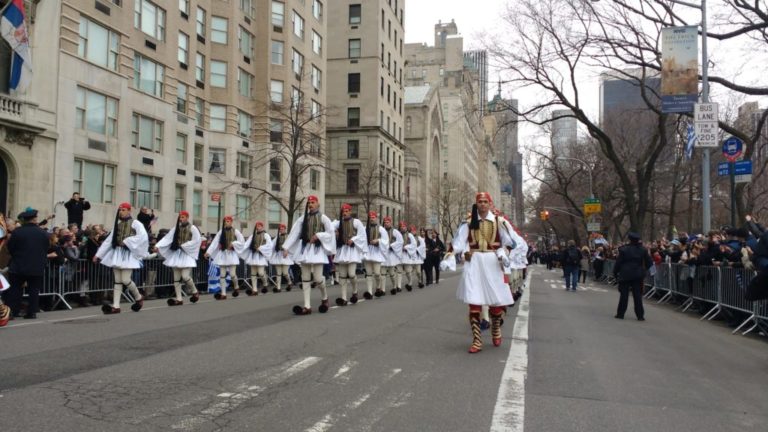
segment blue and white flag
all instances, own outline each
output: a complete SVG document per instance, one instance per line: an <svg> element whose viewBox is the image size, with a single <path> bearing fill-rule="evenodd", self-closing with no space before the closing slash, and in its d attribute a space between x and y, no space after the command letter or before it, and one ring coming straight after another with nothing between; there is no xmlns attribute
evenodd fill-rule
<svg viewBox="0 0 768 432"><path fill-rule="evenodd" d="M689 123L687 126L687 139L685 149L685 158L690 161L692 158L694 146L696 139L695 131L693 125Z"/></svg>
<svg viewBox="0 0 768 432"><path fill-rule="evenodd" d="M23 0L12 0L12 2L5 8L0 16L0 34L8 43L12 49L13 53L9 83L9 88L18 93L23 93L28 87L32 79L32 62L27 27L25 23L25 14Z"/></svg>

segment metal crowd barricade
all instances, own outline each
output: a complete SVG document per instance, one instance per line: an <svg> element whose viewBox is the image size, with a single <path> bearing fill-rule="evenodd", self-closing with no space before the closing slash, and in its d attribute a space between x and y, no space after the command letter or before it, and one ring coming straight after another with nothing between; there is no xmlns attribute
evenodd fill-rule
<svg viewBox="0 0 768 432"><path fill-rule="evenodd" d="M650 298L663 292L665 297L671 290L672 281L671 280L672 269L670 265L671 264L663 263L655 266L656 271L654 275L650 276L650 284L646 283L652 287L645 295L644 298Z"/></svg>
<svg viewBox="0 0 768 432"><path fill-rule="evenodd" d="M615 284L615 279L613 276L613 272L615 264L615 260L605 260L604 263L603 273L604 279L607 283L611 284Z"/></svg>
<svg viewBox="0 0 768 432"><path fill-rule="evenodd" d="M745 335L758 328L760 328L764 333L768 333L768 319L766 307L768 306L768 302L764 301L750 302L744 298L747 287L755 272L741 268L724 268L723 286L722 290L723 294L723 306L733 310L737 310L749 315L731 334L735 334L748 324L753 324L741 333Z"/></svg>

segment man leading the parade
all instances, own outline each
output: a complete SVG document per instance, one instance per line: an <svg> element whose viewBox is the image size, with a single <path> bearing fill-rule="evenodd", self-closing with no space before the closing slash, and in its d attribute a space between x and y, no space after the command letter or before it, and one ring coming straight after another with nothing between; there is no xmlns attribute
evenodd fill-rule
<svg viewBox="0 0 768 432"><path fill-rule="evenodd" d="M282 255L287 258L291 253L296 263L301 265L302 288L304 299L304 306L294 306L293 311L296 315L307 315L311 313L311 289L313 285L319 287L321 294L321 304L318 310L322 313L328 312L329 307L328 298L323 276L323 266L329 263L328 256L335 253L335 239L334 230L331 220L319 211L319 199L312 194L307 199L304 215L296 221L282 247Z"/></svg>
<svg viewBox="0 0 768 432"><path fill-rule="evenodd" d="M505 249L508 246L514 248L515 244L509 231L490 210L492 200L487 192L479 192L468 223L463 223L454 237L451 247L454 253L464 255L465 263L457 294L458 299L469 305L469 319L474 340L468 352L476 353L482 350L482 343L480 323L482 305L490 305L490 311L493 346L501 346L501 325L503 312L505 306L514 304L512 294L503 277L503 267L508 260Z"/></svg>
<svg viewBox="0 0 768 432"><path fill-rule="evenodd" d="M202 239L198 228L189 222L189 212L181 211L178 216L176 224L156 245L159 253L164 258L163 264L172 269L175 292L175 297L167 300L169 306L178 306L183 304L182 293L182 284L186 285L190 298L190 302L195 303L199 300L199 293L192 278L192 271L197 265L197 260Z"/></svg>
<svg viewBox="0 0 768 432"><path fill-rule="evenodd" d="M93 260L113 269L114 274L113 305L105 304L101 307L104 314L111 314L120 313L120 300L124 288L128 288L135 300L130 308L137 313L143 306L143 299L131 277L133 270L141 268L142 264L141 260L149 255L149 242L148 235L144 227L139 221L132 218L131 213L131 205L125 201L119 205L112 231L99 248Z"/></svg>

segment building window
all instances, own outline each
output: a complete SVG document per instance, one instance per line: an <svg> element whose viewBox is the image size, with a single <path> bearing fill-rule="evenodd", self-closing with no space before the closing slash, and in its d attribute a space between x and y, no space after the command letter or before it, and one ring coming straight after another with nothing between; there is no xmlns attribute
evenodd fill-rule
<svg viewBox="0 0 768 432"><path fill-rule="evenodd" d="M313 0L313 15L318 21L322 21L323 11L323 3L319 0Z"/></svg>
<svg viewBox="0 0 768 432"><path fill-rule="evenodd" d="M206 11L198 6L196 16L196 34L202 38L205 38L206 15Z"/></svg>
<svg viewBox="0 0 768 432"><path fill-rule="evenodd" d="M250 208L249 197L245 195L236 195L236 215L239 219L243 220L247 220L251 219Z"/></svg>
<svg viewBox="0 0 768 432"><path fill-rule="evenodd" d="M176 140L176 161L182 164L186 164L187 150L187 137L185 134L177 133Z"/></svg>
<svg viewBox="0 0 768 432"><path fill-rule="evenodd" d="M194 150L194 170L202 172L204 164L204 144L195 143Z"/></svg>
<svg viewBox="0 0 768 432"><path fill-rule="evenodd" d="M312 35L312 48L314 53L318 55L322 56L322 38L318 33L313 30Z"/></svg>
<svg viewBox="0 0 768 432"><path fill-rule="evenodd" d="M139 29L144 33L158 40L164 40L165 22L165 11L153 3L147 0L134 0L134 24L135 28Z"/></svg>
<svg viewBox="0 0 768 432"><path fill-rule="evenodd" d="M189 0L179 0L179 10L183 13L187 15L189 14L190 3Z"/></svg>
<svg viewBox="0 0 768 432"><path fill-rule="evenodd" d="M131 173L130 198L132 207L147 207L151 209L160 209L161 178L134 173Z"/></svg>
<svg viewBox="0 0 768 432"><path fill-rule="evenodd" d="M252 116L242 111L238 110L238 134L243 137L247 138L251 136L251 131L253 120Z"/></svg>
<svg viewBox="0 0 768 432"><path fill-rule="evenodd" d="M245 16L252 17L254 16L254 13L253 0L240 0L240 8L243 12Z"/></svg>
<svg viewBox="0 0 768 432"><path fill-rule="evenodd" d="M90 62L112 70L118 70L118 60L119 54L120 38L118 34L81 16L79 26L78 56L85 59Z"/></svg>
<svg viewBox="0 0 768 432"><path fill-rule="evenodd" d="M211 148L213 149L209 149L209 157L210 163L208 172L211 173L225 174L226 150L224 149L215 149Z"/></svg>
<svg viewBox="0 0 768 432"><path fill-rule="evenodd" d="M213 60L210 63L210 85L213 87L226 88L227 63L219 61Z"/></svg>
<svg viewBox="0 0 768 432"><path fill-rule="evenodd" d="M321 89L322 85L322 74L321 70L316 67L317 66L312 65L311 79L313 87L317 90Z"/></svg>
<svg viewBox="0 0 768 432"><path fill-rule="evenodd" d="M381 96L384 96L384 79L382 76L380 79L380 92Z"/></svg>
<svg viewBox="0 0 768 432"><path fill-rule="evenodd" d="M204 83L205 81L205 56L199 53L196 53L195 77L197 81Z"/></svg>
<svg viewBox="0 0 768 432"><path fill-rule="evenodd" d="M211 22L211 41L216 43L223 44L227 44L228 21L226 18L218 17L213 16Z"/></svg>
<svg viewBox="0 0 768 432"><path fill-rule="evenodd" d="M302 92L296 87L292 87L291 103L293 108L294 106L300 113L303 109L303 92Z"/></svg>
<svg viewBox="0 0 768 432"><path fill-rule="evenodd" d="M319 190L320 184L320 171L315 169L310 169L310 189L315 190Z"/></svg>
<svg viewBox="0 0 768 432"><path fill-rule="evenodd" d="M210 129L213 131L217 131L222 132L226 131L226 115L227 107L224 105L218 105L210 104Z"/></svg>
<svg viewBox="0 0 768 432"><path fill-rule="evenodd" d="M178 52L177 57L179 62L183 64L188 64L189 60L189 36L182 32L179 32L178 39Z"/></svg>
<svg viewBox="0 0 768 432"><path fill-rule="evenodd" d="M238 27L238 35L239 47L240 51L244 56L249 58L253 57L253 46L254 36L249 32L245 30L241 27Z"/></svg>
<svg viewBox="0 0 768 432"><path fill-rule="evenodd" d="M196 107L195 118L196 126L202 128L204 127L205 105L205 101L202 98L198 97L195 103Z"/></svg>
<svg viewBox="0 0 768 432"><path fill-rule="evenodd" d="M78 159L74 159L74 167L73 174L74 184L73 191L78 193L82 196L87 197L89 201L100 203L114 203L115 166L95 163Z"/></svg>
<svg viewBox="0 0 768 432"><path fill-rule="evenodd" d="M347 159L358 159L359 157L359 140L348 140L347 143Z"/></svg>
<svg viewBox="0 0 768 432"><path fill-rule="evenodd" d="M274 199L270 198L268 204L268 222L273 229L273 225L279 224L281 220L282 216L282 209L279 202Z"/></svg>
<svg viewBox="0 0 768 432"><path fill-rule="evenodd" d="M281 160L278 158L274 158L270 160L269 175L270 182L277 183L281 182L282 178L281 171Z"/></svg>
<svg viewBox="0 0 768 432"><path fill-rule="evenodd" d="M360 24L361 22L361 5L359 4L352 4L350 5L349 6L349 24Z"/></svg>
<svg viewBox="0 0 768 432"><path fill-rule="evenodd" d="M309 139L309 154L317 157L321 157L321 145L322 145L320 137L318 135L312 134Z"/></svg>
<svg viewBox="0 0 768 432"><path fill-rule="evenodd" d="M281 41L272 40L271 47L271 63L277 65L282 65L283 63L284 43Z"/></svg>
<svg viewBox="0 0 768 432"><path fill-rule="evenodd" d="M222 192L218 192L220 196L220 201L211 201L209 193L207 215L208 219L215 219L219 224L223 215L221 214L221 210L226 208L225 201L226 193Z"/></svg>
<svg viewBox="0 0 768 432"><path fill-rule="evenodd" d="M252 156L242 153L238 153L237 168L236 176L250 180L252 177L251 171L252 163Z"/></svg>
<svg viewBox="0 0 768 432"><path fill-rule="evenodd" d="M297 79L301 79L303 69L304 57L299 52L294 49L292 52L292 69L297 78Z"/></svg>
<svg viewBox="0 0 768 432"><path fill-rule="evenodd" d="M76 116L76 128L82 129L99 134L115 137L117 130L117 100L81 87L77 87Z"/></svg>
<svg viewBox="0 0 768 432"><path fill-rule="evenodd" d="M186 205L185 206L186 186L181 184L176 184L175 187L174 212L178 213L185 209Z"/></svg>
<svg viewBox="0 0 768 432"><path fill-rule="evenodd" d="M252 97L252 88L253 76L250 74L238 68L238 83L239 93L241 96L248 97Z"/></svg>
<svg viewBox="0 0 768 432"><path fill-rule="evenodd" d="M283 81L271 80L270 85L270 98L273 103L283 103Z"/></svg>
<svg viewBox="0 0 768 432"><path fill-rule="evenodd" d="M348 108L347 119L347 127L360 127L360 108Z"/></svg>
<svg viewBox="0 0 768 432"><path fill-rule="evenodd" d="M293 33L298 37L302 39L304 38L304 19L295 11L292 12Z"/></svg>
<svg viewBox="0 0 768 432"><path fill-rule="evenodd" d="M198 220L202 218L202 190L193 190L193 194L192 215L194 220Z"/></svg>
<svg viewBox="0 0 768 432"><path fill-rule="evenodd" d="M285 8L284 3L276 1L272 1L272 8L271 21L274 26L280 28L284 27L284 20Z"/></svg>
<svg viewBox="0 0 768 432"><path fill-rule="evenodd" d="M349 39L349 45L348 52L349 58L359 58L361 55L361 40L359 39Z"/></svg>
<svg viewBox="0 0 768 432"><path fill-rule="evenodd" d="M318 101L312 100L311 103L311 115L314 120L319 123L321 122L322 114L321 116L322 107Z"/></svg>
<svg viewBox="0 0 768 432"><path fill-rule="evenodd" d="M186 114L187 110L187 104L188 86L178 81L177 86L177 104L176 108L178 112Z"/></svg>
<svg viewBox="0 0 768 432"><path fill-rule="evenodd" d="M134 113L132 117L132 146L144 150L162 153L163 131L164 127L163 122L149 117Z"/></svg>
<svg viewBox="0 0 768 432"><path fill-rule="evenodd" d="M348 93L359 93L360 91L360 73L349 73L348 76Z"/></svg>
<svg viewBox="0 0 768 432"><path fill-rule="evenodd" d="M277 120L270 120L269 130L270 132L270 142L275 143L281 143L283 140L283 125L281 121Z"/></svg>
<svg viewBox="0 0 768 432"><path fill-rule="evenodd" d="M357 194L359 189L359 169L346 169L346 194Z"/></svg>
<svg viewBox="0 0 768 432"><path fill-rule="evenodd" d="M162 98L164 86L164 67L147 58L136 54L134 61L134 84L135 88L152 95Z"/></svg>

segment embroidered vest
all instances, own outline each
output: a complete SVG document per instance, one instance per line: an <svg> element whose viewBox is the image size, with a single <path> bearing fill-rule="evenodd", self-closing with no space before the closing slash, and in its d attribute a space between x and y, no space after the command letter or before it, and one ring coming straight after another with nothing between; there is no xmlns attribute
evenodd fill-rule
<svg viewBox="0 0 768 432"><path fill-rule="evenodd" d="M468 238L469 246L472 251L486 252L498 249L501 245L500 234L498 230L498 219L496 218L492 221L484 219L480 221L480 228L475 230L469 228Z"/></svg>
<svg viewBox="0 0 768 432"><path fill-rule="evenodd" d="M257 232L254 236L251 243L251 250L255 251L259 249L258 248L264 244L264 231L260 231L262 232Z"/></svg>
<svg viewBox="0 0 768 432"><path fill-rule="evenodd" d="M378 224L374 225L369 226L368 236L368 240L371 241L378 240L380 237L380 233Z"/></svg>
<svg viewBox="0 0 768 432"><path fill-rule="evenodd" d="M303 243L307 244L313 236L322 231L323 231L322 217L320 213L318 212L312 214L307 214L308 222L308 231L302 239Z"/></svg>
<svg viewBox="0 0 768 432"><path fill-rule="evenodd" d="M132 218L127 220L120 220L118 223L117 234L116 232L118 242L122 242L126 239L136 234L135 230L132 227Z"/></svg>
<svg viewBox="0 0 768 432"><path fill-rule="evenodd" d="M224 242L223 249L227 249L231 246L235 239L235 232L233 228L224 228L222 234L225 240Z"/></svg>
<svg viewBox="0 0 768 432"><path fill-rule="evenodd" d="M179 235L178 237L179 245L181 245L191 240L192 238L192 233L191 228L189 224L184 225L180 223L179 228Z"/></svg>
<svg viewBox="0 0 768 432"><path fill-rule="evenodd" d="M279 234L277 235L276 244L276 250L281 250L285 239L285 234Z"/></svg>
<svg viewBox="0 0 768 432"><path fill-rule="evenodd" d="M345 220L344 219L340 222L339 231L339 238L345 246L348 241L357 235L356 229L353 223L354 219L350 218Z"/></svg>

